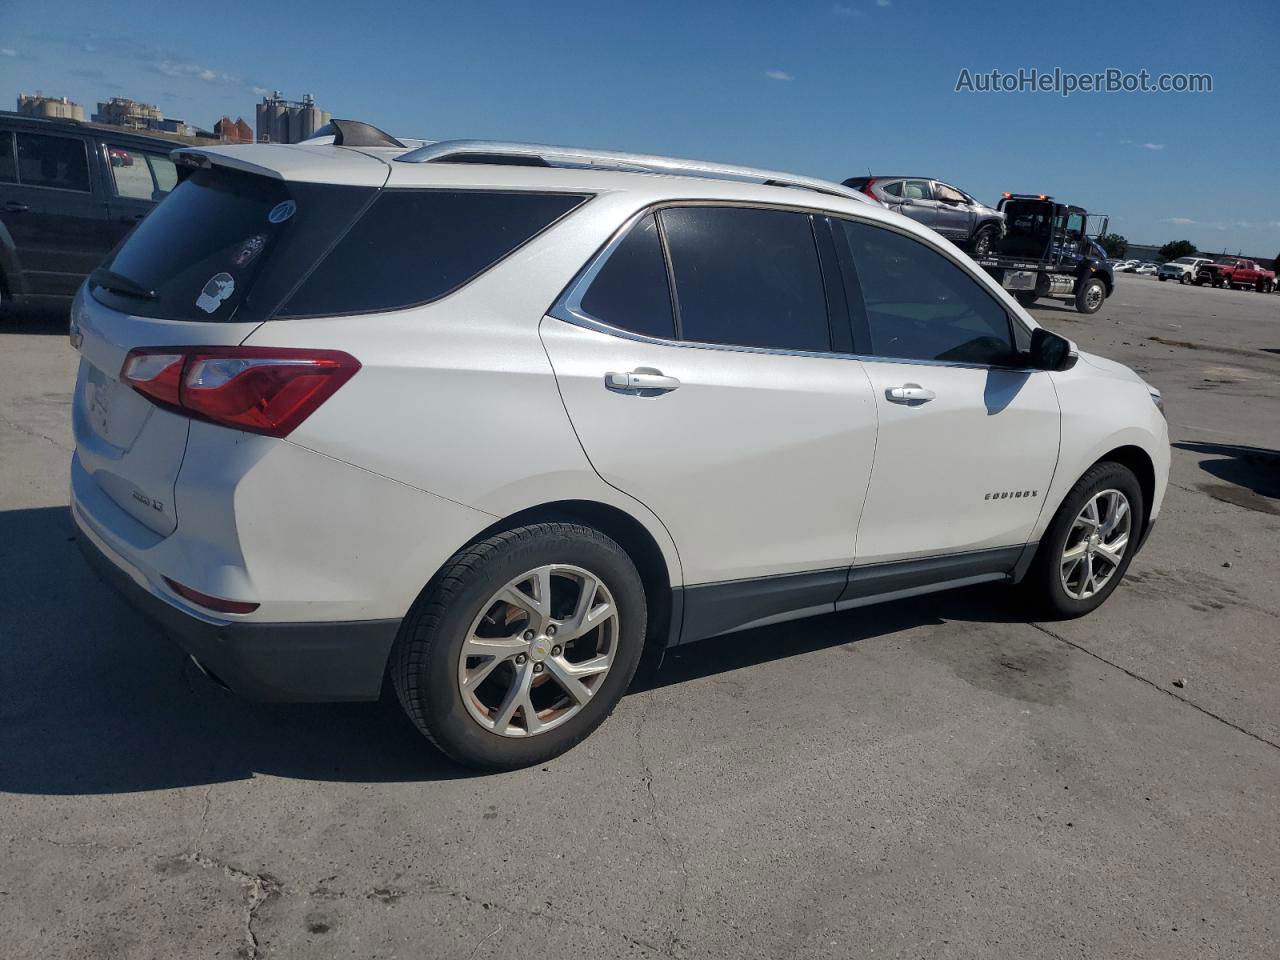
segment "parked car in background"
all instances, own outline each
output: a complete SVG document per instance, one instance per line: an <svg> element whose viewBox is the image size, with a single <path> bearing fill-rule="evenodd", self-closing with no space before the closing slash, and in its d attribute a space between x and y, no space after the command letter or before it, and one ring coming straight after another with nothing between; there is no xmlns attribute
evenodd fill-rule
<svg viewBox="0 0 1280 960"><path fill-rule="evenodd" d="M1276 275L1274 271L1263 268L1254 261L1241 258L1234 258L1224 263L1208 262L1199 267L1194 281L1196 285L1208 284L1225 288L1253 289L1259 292L1270 292L1275 289Z"/></svg>
<svg viewBox="0 0 1280 960"><path fill-rule="evenodd" d="M180 143L68 121L33 118L0 111L0 306L9 300L19 304L68 303L86 276L177 183L177 170L167 154Z"/></svg>
<svg viewBox="0 0 1280 960"><path fill-rule="evenodd" d="M574 746L605 720L628 688L643 652L776 622L979 582L1015 582L1052 617L1087 615L1113 593L1160 512L1171 455L1160 393L1126 366L1088 354L1037 324L979 266L933 232L842 186L781 173L601 151L480 141L439 142L413 150L370 128L335 120L335 144L188 147L177 154L195 170L84 285L71 312L81 362L73 405L72 516L89 560L227 687L254 698L280 700L376 700L387 678L412 721L451 757L482 768L512 768L544 761Z"/></svg>
<svg viewBox="0 0 1280 960"><path fill-rule="evenodd" d="M1158 269L1158 277L1159 281L1174 280L1182 284L1190 283L1194 278L1199 267L1203 264L1212 262L1209 258L1194 256L1184 256L1163 264Z"/></svg>
<svg viewBox="0 0 1280 960"><path fill-rule="evenodd" d="M1158 268L1156 264L1152 263L1145 263L1138 265L1134 272L1140 275L1149 276L1155 276L1158 272Z"/></svg>
<svg viewBox="0 0 1280 960"><path fill-rule="evenodd" d="M893 176L852 177L844 181L844 185L864 193L895 211L928 226L977 257L987 255L1004 232L1004 218L998 210L984 205L967 193L944 182L928 178Z"/></svg>

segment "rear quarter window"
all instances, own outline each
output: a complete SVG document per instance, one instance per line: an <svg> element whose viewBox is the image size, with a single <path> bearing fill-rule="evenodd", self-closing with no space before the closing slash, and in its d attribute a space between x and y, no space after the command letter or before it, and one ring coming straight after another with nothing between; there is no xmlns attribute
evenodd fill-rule
<svg viewBox="0 0 1280 960"><path fill-rule="evenodd" d="M580 194L432 189L393 189L384 191L281 308L280 318L365 313L399 309L435 301L467 284L586 201L589 195Z"/></svg>

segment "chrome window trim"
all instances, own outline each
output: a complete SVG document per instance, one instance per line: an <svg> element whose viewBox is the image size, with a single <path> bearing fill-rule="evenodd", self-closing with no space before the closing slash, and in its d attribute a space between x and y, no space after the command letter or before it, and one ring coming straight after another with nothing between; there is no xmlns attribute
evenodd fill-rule
<svg viewBox="0 0 1280 960"><path fill-rule="evenodd" d="M633 228L646 217L667 208L715 206L775 210L844 219L885 228L919 242L910 232L878 221L811 207L726 200L673 200L651 204L630 215L589 261L546 312L546 316L616 338L662 346L774 355L906 364L924 366L1031 373L1046 372L1036 368L1003 366L949 361L886 357L865 354L828 351L808 351L729 344L719 344L654 337L615 326L586 312L581 302L588 288L609 258ZM1011 320L1022 323L1005 309ZM949 257L962 270L964 265ZM1004 310L1003 305L993 297L993 301ZM940 248L927 245L941 254Z"/></svg>

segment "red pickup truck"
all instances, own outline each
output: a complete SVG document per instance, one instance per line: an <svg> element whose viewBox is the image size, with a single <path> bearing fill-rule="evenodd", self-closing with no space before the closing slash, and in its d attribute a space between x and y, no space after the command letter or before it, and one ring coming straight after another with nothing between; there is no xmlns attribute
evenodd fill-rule
<svg viewBox="0 0 1280 960"><path fill-rule="evenodd" d="M1276 279L1275 272L1261 268L1255 261L1237 258L1225 263L1208 262L1200 265L1193 282L1197 285L1209 284L1226 288L1254 289L1259 292L1270 293L1275 289Z"/></svg>

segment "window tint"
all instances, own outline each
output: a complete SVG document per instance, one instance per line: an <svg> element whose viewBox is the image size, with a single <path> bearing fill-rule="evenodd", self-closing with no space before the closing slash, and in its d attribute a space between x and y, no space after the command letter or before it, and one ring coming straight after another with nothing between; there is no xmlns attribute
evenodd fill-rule
<svg viewBox="0 0 1280 960"><path fill-rule="evenodd" d="M130 233L105 264L112 271L157 294L155 300L135 297L95 284L92 296L114 309L145 316L192 321L263 321L357 215L374 193L373 189L290 182L212 167L194 171Z"/></svg>
<svg viewBox="0 0 1280 960"><path fill-rule="evenodd" d="M19 181L24 185L50 187L87 192L90 188L89 173L85 145L81 139L18 132L16 136Z"/></svg>
<svg viewBox="0 0 1280 960"><path fill-rule="evenodd" d="M1003 307L973 278L947 258L918 241L888 229L841 220L835 222L838 244L843 236L854 269L845 271L852 309L856 310L858 287L865 307L865 323L854 322L860 334L859 352L882 357L989 364L1009 363L1013 357L1009 319Z"/></svg>
<svg viewBox="0 0 1280 960"><path fill-rule="evenodd" d="M591 283L581 302L581 307L588 315L613 326L654 337L674 338L675 329L666 264L654 216L649 215L636 224L610 255Z"/></svg>
<svg viewBox="0 0 1280 960"><path fill-rule="evenodd" d="M580 194L399 189L384 191L282 308L280 316L313 316L398 309L435 300L466 284L587 199Z"/></svg>
<svg viewBox="0 0 1280 960"><path fill-rule="evenodd" d="M160 154L147 154L147 160L152 169L157 187L161 194L166 194L170 192L176 187L178 180L176 167L173 161L167 156Z"/></svg>
<svg viewBox="0 0 1280 960"><path fill-rule="evenodd" d="M16 182L16 165L14 153L13 136L10 132L0 131L0 182Z"/></svg>
<svg viewBox="0 0 1280 960"><path fill-rule="evenodd" d="M882 187L881 188L883 192L892 196L898 197L902 195L903 181L895 181L887 184Z"/></svg>
<svg viewBox="0 0 1280 960"><path fill-rule="evenodd" d="M688 341L808 351L830 351L826 304L812 228L807 215L782 211L720 207L677 207L660 213L673 268L681 338Z"/></svg>

